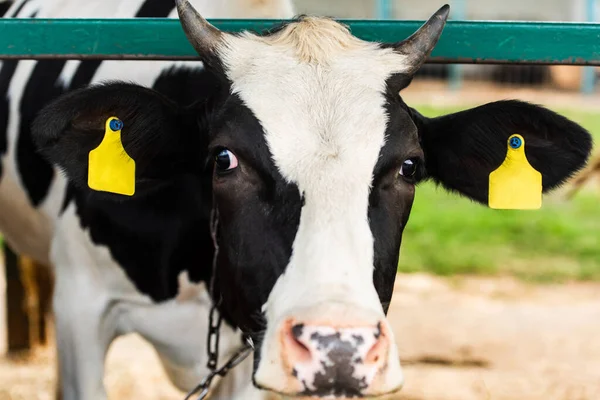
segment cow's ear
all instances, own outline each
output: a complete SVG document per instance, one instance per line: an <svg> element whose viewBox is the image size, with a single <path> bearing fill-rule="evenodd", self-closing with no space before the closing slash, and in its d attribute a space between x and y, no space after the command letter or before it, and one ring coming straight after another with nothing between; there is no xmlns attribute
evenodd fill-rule
<svg viewBox="0 0 600 400"><path fill-rule="evenodd" d="M520 134L526 141L526 156L531 166L542 174L543 193L557 187L586 165L592 146L591 135L578 124L554 112L542 107L518 101L499 101L463 111L435 118L426 118L413 109L409 109L417 126L425 155L427 176L451 190L458 192L484 204L488 204L489 175L504 162L507 152L507 141L512 134Z"/></svg>
<svg viewBox="0 0 600 400"><path fill-rule="evenodd" d="M77 187L91 190L88 185L89 156L91 151L97 148L103 140L107 129L107 121L113 116L123 122L120 134L123 148L135 163L135 196L142 195L146 191L160 186L184 174L197 173L201 165L206 147L205 138L192 110L181 108L157 92L137 85L122 83L108 83L67 93L42 109L33 123L32 132L36 147L44 157L64 171L69 181ZM116 194L117 198L124 196Z"/></svg>

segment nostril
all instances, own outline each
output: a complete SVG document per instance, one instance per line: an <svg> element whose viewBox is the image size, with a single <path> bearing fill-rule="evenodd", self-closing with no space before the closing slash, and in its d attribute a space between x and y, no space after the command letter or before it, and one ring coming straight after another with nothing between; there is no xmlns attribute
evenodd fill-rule
<svg viewBox="0 0 600 400"><path fill-rule="evenodd" d="M304 328L304 324L297 324L293 326L291 330L294 337L295 338L297 339L301 337Z"/></svg>
<svg viewBox="0 0 600 400"><path fill-rule="evenodd" d="M284 332L284 338L285 350L288 354L288 358L294 362L306 362L311 360L312 358L310 349L302 342L301 337L303 332L304 326L303 324L298 324L291 326L290 322Z"/></svg>
<svg viewBox="0 0 600 400"><path fill-rule="evenodd" d="M376 334L374 334L375 342L369 350L365 358L365 363L372 364L377 363L384 358L387 351L388 344L387 335L383 334L381 330L381 326L379 323Z"/></svg>

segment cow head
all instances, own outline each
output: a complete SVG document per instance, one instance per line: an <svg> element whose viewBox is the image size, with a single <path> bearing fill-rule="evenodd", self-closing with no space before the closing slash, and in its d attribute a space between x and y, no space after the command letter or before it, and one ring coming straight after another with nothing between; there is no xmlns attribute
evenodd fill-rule
<svg viewBox="0 0 600 400"><path fill-rule="evenodd" d="M591 147L590 135L580 126L544 108L515 101L500 102L429 120L405 104L399 94L428 56L440 36L448 14L448 6L441 7L411 38L389 45L364 42L351 35L345 27L330 19L304 17L262 35L249 33L231 34L219 31L196 12L185 0L177 5L184 31L213 77L213 85L197 92L198 102L183 108L152 90L119 83L97 86L68 94L42 111L33 128L38 146L49 159L62 168L77 187L86 190L87 152L98 144L106 118L116 114L124 121L123 140L126 151L137 161L136 194L128 202L151 198L153 193L181 181L205 187L203 201L219 210L218 239L220 248L214 295L225 315L252 338L256 346L254 380L256 387L293 396L374 396L392 392L402 387L403 379L394 338L385 317L392 294L402 233L407 223L417 182L429 178L476 201L487 203L488 175L504 161L507 137L517 132L526 138L529 162L543 175L544 191L557 186L585 164Z"/></svg>

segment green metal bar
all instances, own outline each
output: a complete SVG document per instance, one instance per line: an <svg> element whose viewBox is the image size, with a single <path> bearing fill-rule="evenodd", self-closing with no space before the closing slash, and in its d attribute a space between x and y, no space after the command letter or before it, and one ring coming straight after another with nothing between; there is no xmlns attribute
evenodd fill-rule
<svg viewBox="0 0 600 400"><path fill-rule="evenodd" d="M595 85L595 69L592 67L584 67L582 77L582 92L585 94L590 94L594 93ZM588 22L595 22L596 18L596 0L586 0L586 16Z"/></svg>
<svg viewBox="0 0 600 400"><path fill-rule="evenodd" d="M47 58L74 59L98 58L109 59L195 59L196 55L176 19L83 20L53 19L0 19L0 58L43 59ZM514 22L449 21L445 30L429 61L447 63L498 63L600 65L600 24L584 23L538 23ZM353 20L341 22L347 23L356 36L369 41L393 42L404 39L414 32L423 22L419 21L368 21ZM227 31L262 30L279 22L271 20L213 20L215 26Z"/></svg>
<svg viewBox="0 0 600 400"><path fill-rule="evenodd" d="M449 66L449 85L451 90L456 91L460 89L462 85L462 66L459 64L453 64ZM451 5L451 18L453 19L464 20L466 17L466 0L452 0Z"/></svg>
<svg viewBox="0 0 600 400"><path fill-rule="evenodd" d="M382 20L387 20L392 19L393 15L392 8L392 0L377 0L376 7L376 11L377 19Z"/></svg>

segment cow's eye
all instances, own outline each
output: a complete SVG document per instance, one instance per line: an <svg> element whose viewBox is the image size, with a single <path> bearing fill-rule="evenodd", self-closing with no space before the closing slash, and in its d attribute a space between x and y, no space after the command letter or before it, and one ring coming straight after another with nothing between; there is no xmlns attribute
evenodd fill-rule
<svg viewBox="0 0 600 400"><path fill-rule="evenodd" d="M416 173L418 168L418 159L414 158L412 158L404 161L400 169L399 174L404 177L404 178L409 180L414 179Z"/></svg>
<svg viewBox="0 0 600 400"><path fill-rule="evenodd" d="M230 150L226 149L221 149L217 154L215 158L215 162L218 169L222 171L233 170L238 166L238 159Z"/></svg>

